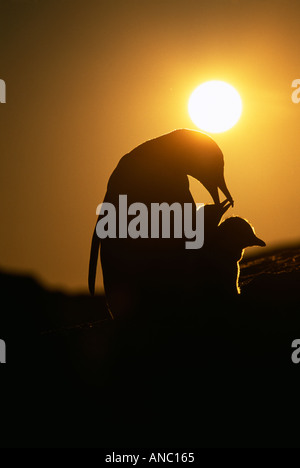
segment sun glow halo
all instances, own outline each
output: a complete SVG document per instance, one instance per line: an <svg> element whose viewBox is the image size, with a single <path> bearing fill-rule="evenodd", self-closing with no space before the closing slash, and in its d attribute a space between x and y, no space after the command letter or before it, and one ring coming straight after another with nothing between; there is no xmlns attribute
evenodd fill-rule
<svg viewBox="0 0 300 468"><path fill-rule="evenodd" d="M225 82L215 80L206 82L197 87L191 95L189 100L188 107L189 114L192 120L199 129L213 133L218 133L223 132L233 127L238 121L242 112L242 102L239 94L234 87Z"/></svg>

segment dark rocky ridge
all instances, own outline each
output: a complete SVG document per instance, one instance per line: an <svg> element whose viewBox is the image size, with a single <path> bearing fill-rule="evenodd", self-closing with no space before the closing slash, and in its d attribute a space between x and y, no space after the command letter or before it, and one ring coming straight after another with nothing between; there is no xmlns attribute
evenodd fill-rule
<svg viewBox="0 0 300 468"><path fill-rule="evenodd" d="M200 310L212 318L200 326L184 318L177 324L120 324L111 320L103 296L73 295L48 291L32 278L0 273L2 305L0 320L0 338L5 339L7 346L7 364L0 367L2 386L2 401L6 402L2 412L5 430L2 436L2 445L16 447L58 446L107 447L160 447L168 445L172 447L299 446L297 435L297 408L300 368L291 361L291 342L300 336L299 299L300 246L293 246L265 253L259 257L245 259L241 265L241 279L242 293L236 304L223 304L222 315L206 307Z"/></svg>

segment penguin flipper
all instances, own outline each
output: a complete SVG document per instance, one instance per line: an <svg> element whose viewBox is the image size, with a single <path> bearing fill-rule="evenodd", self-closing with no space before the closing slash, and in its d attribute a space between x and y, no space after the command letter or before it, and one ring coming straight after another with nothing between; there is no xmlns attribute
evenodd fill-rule
<svg viewBox="0 0 300 468"><path fill-rule="evenodd" d="M96 228L95 228L92 239L90 255L89 268L88 282L89 290L91 295L94 295L95 291L95 285L97 266L100 247L100 240L96 232Z"/></svg>

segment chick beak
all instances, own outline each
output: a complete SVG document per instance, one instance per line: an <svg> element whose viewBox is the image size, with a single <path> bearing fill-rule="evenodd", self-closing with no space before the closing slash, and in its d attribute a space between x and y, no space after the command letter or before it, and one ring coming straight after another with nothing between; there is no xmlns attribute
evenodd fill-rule
<svg viewBox="0 0 300 468"><path fill-rule="evenodd" d="M258 246L265 247L266 245L266 244L263 240L258 238L258 237L255 236L255 239L253 244L254 246Z"/></svg>

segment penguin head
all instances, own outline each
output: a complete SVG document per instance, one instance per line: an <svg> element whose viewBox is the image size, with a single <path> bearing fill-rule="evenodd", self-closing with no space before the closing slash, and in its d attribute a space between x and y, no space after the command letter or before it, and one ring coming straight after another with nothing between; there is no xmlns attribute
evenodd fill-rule
<svg viewBox="0 0 300 468"><path fill-rule="evenodd" d="M263 247L266 246L265 242L261 239L256 236L253 226L246 220L240 217L234 216L227 219L220 224L218 228L218 238L220 243L229 251L233 251L242 252L246 247L255 246L259 246Z"/></svg>

